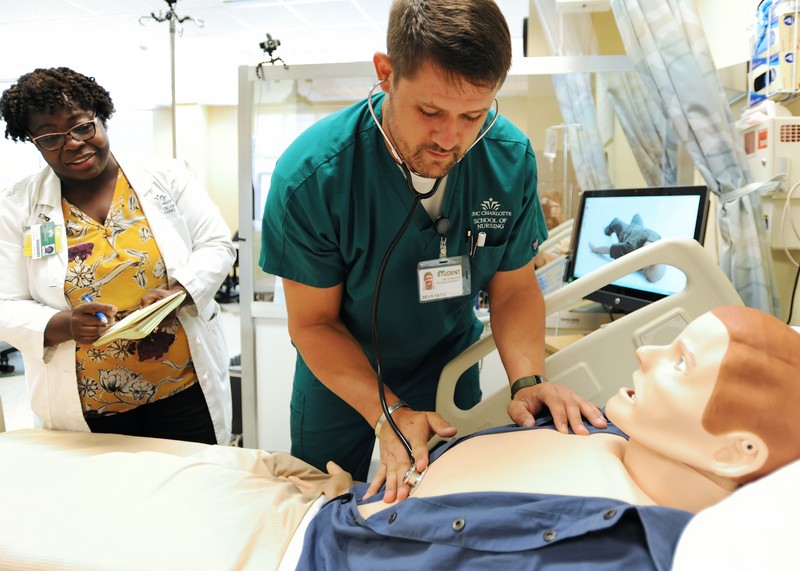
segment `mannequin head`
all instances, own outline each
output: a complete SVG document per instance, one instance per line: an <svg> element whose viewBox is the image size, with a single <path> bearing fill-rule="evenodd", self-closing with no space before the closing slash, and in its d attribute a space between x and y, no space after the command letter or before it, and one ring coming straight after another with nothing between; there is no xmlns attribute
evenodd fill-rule
<svg viewBox="0 0 800 571"><path fill-rule="evenodd" d="M800 426L794 414L800 409L800 335L780 320L762 311L741 307L719 307L710 312L723 323L728 333L729 345L721 364L718 380L703 415L703 425L712 435L735 431L747 431L757 434L768 448L768 455L762 467L740 478L740 484L754 480L800 457Z"/></svg>
<svg viewBox="0 0 800 571"><path fill-rule="evenodd" d="M792 412L800 409L800 335L776 318L759 310L743 307L721 307L703 315L691 322L671 345L660 347L642 347L636 352L640 367L633 375L634 390L624 389L609 400L606 411L609 418L638 443L663 456L741 484L756 479L800 457L800 428Z"/></svg>

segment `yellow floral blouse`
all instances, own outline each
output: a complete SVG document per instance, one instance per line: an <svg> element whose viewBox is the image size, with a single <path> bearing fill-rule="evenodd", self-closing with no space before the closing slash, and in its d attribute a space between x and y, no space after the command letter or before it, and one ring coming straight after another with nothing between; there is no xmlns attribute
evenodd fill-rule
<svg viewBox="0 0 800 571"><path fill-rule="evenodd" d="M99 223L62 198L68 246L68 267L64 290L72 306L82 304L81 298L88 293L94 300L115 305L118 310L116 321L121 319L140 306L141 297L149 290L168 285L165 265L134 190L120 170L111 206L105 224ZM169 316L147 337L137 340L118 339L104 346L76 345L76 368L79 392L85 416L107 415L127 411L172 395L192 385L197 381L185 332L176 317Z"/></svg>

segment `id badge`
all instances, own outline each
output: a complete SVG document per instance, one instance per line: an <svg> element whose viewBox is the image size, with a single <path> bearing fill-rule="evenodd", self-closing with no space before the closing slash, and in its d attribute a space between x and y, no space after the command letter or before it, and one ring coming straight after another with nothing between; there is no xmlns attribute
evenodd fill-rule
<svg viewBox="0 0 800 571"><path fill-rule="evenodd" d="M471 282L469 258L465 256L454 256L419 262L417 267L419 295L420 303L424 303L468 295L471 293Z"/></svg>
<svg viewBox="0 0 800 571"><path fill-rule="evenodd" d="M24 231L24 242L23 247L24 255L36 259L48 256L54 255L60 251L60 233L61 225L57 226L51 221L40 224L35 224Z"/></svg>

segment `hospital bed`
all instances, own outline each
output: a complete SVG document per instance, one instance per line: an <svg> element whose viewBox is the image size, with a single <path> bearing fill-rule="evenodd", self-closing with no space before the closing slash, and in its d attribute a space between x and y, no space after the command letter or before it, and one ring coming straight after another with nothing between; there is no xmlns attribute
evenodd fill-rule
<svg viewBox="0 0 800 571"><path fill-rule="evenodd" d="M621 386L626 386L637 366L634 350L644 344L669 344L690 321L714 307L722 305L742 305L741 298L709 253L697 241L681 238L670 238L660 240L615 260L585 276L545 296L546 315L565 310L589 294L647 265L661 263L674 266L685 274L687 283L682 291L661 299L606 325L546 358L546 373L549 380L566 386L601 407ZM455 386L461 374L475 364L487 359L498 359L494 340L491 334L484 337L445 366L441 375L436 404L436 410L458 428L459 435L509 423L506 409L510 397L509 380L480 377L484 398L470 410L459 409L454 402Z"/></svg>
<svg viewBox="0 0 800 571"><path fill-rule="evenodd" d="M257 450L116 435L34 430L0 432L0 569L264 569L277 569L286 551L302 541L302 533L290 534L319 503L298 492L281 478L301 471L281 468L282 456ZM548 312L557 311L591 290L650 263L671 263L686 273L686 290L621 318L547 359L549 378L566 384L600 404L629 378L634 365L633 350L643 339L664 342L681 330L681 325L719 304L742 304L738 296L702 247L694 243L663 240L606 265L597 276L585 276L546 298ZM689 534L688 548L679 552L684 570L714 567L693 564L708 550L704 547L738 533L748 535L733 545L752 552L752 558L737 553L738 560L764 562L751 568L790 569L771 562L771 553L787 553L797 565L795 517L800 476L800 462L769 476L743 490L700 514L697 534ZM437 407L463 434L491 425L509 423L505 411L509 390L486 394L485 400L468 412L452 406L452 388L461 371L496 352L490 335L445 367ZM717 568L746 569L731 565Z"/></svg>

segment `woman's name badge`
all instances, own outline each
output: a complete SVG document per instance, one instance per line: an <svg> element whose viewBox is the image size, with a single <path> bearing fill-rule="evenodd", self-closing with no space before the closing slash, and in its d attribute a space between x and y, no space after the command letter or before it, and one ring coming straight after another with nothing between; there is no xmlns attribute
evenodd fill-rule
<svg viewBox="0 0 800 571"><path fill-rule="evenodd" d="M53 255L61 251L61 225L57 226L51 221L40 224L35 224L25 229L24 234L23 252L24 256L36 259Z"/></svg>
<svg viewBox="0 0 800 571"><path fill-rule="evenodd" d="M423 261L418 263L417 270L420 302L424 303L468 295L471 293L471 283L469 259L465 256L455 256Z"/></svg>

